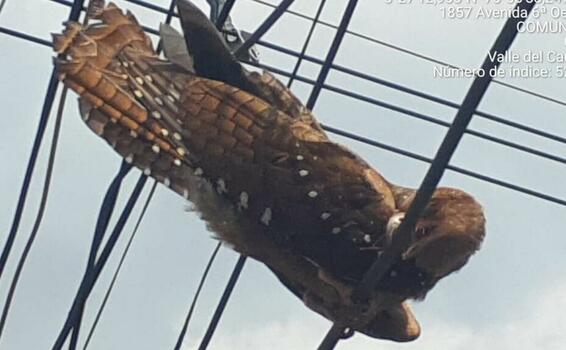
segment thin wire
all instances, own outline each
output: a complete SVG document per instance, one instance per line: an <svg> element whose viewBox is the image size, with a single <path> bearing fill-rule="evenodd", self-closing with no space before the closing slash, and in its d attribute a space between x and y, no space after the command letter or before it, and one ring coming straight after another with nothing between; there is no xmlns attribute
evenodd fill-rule
<svg viewBox="0 0 566 350"><path fill-rule="evenodd" d="M390 247L380 254L365 274L362 280L354 291L352 298L359 301L365 301L391 266L411 244L413 231L417 221L427 206L464 134L467 126L473 117L474 113L486 92L492 80L491 75L487 74L475 78L465 97L461 107L455 116L453 124L448 131L407 212L405 217L396 231ZM481 69L486 72L497 68L501 62L489 59L495 53L505 54L511 46L521 27L536 3L519 2L515 7L521 15L509 18L498 36L490 51L491 55L487 55L482 65ZM318 350L326 350L334 349L335 345L331 338L338 339L336 329L338 325L334 325L329 331Z"/></svg>
<svg viewBox="0 0 566 350"><path fill-rule="evenodd" d="M92 271L96 263L96 256L97 256L116 204L122 182L132 168L131 165L122 160L119 170L110 184L103 200L96 223L88 259L84 274L87 275ZM77 317L76 322L73 326L73 330L69 347L71 349L75 349L77 345L79 332L81 325L84 308L85 299L80 301L79 309L77 312Z"/></svg>
<svg viewBox="0 0 566 350"><path fill-rule="evenodd" d="M316 26L316 25L323 10L326 0L321 0L318 8L304 43L293 70L290 78L287 84L287 88L291 88L295 75L297 74L302 62L305 55Z"/></svg>
<svg viewBox="0 0 566 350"><path fill-rule="evenodd" d="M210 342L219 322L238 279L245 264L247 257L241 254L237 261L234 269L226 286L220 301L214 313L210 323L202 340L200 346L199 344L198 350L206 350Z"/></svg>
<svg viewBox="0 0 566 350"><path fill-rule="evenodd" d="M207 278L212 265L216 258L218 252L223 243L219 242L216 246L211 255L206 266L204 271L202 275L198 286L192 301L187 315L176 343L174 350L180 350L187 332L190 321L195 308L202 289Z"/></svg>
<svg viewBox="0 0 566 350"><path fill-rule="evenodd" d="M350 328L346 329L335 324L334 323L329 331L328 331L323 340L317 349L320 350L333 349L337 345L338 341L342 339L346 339L353 336L354 332Z"/></svg>
<svg viewBox="0 0 566 350"><path fill-rule="evenodd" d="M24 266L39 230L45 211L50 188L51 181L57 148L61 127L63 111L68 89L63 89L60 99L54 127L51 145L45 175L43 188L39 206L35 221L31 232L19 260L4 304L0 321L0 340L2 336L4 328L16 289Z"/></svg>
<svg viewBox="0 0 566 350"><path fill-rule="evenodd" d="M96 328L110 296L129 250L137 233L141 223L144 217L149 206L150 202L153 197L155 190L157 186L157 181L154 180L154 182L152 186L133 230L129 238L124 251L121 256L118 264L112 278L109 286L106 292L102 302L97 312L94 320L91 326L83 348L83 350L86 350L90 342Z"/></svg>
<svg viewBox="0 0 566 350"><path fill-rule="evenodd" d="M458 173L484 181L502 187L531 196L560 205L566 206L566 199L556 197L530 189L512 184L492 177L487 176L462 168L454 166L449 166L448 169ZM370 139L359 135L323 124L323 128L330 132L344 137L398 154L421 161L431 163L432 161L430 158ZM324 88L334 92L373 104L379 105L377 100L347 91L343 89L330 85L325 84ZM290 77L291 73L269 65L252 62L242 62L252 66L268 70L272 73ZM299 75L295 79L308 84L313 84L313 80ZM383 108L389 108L384 105ZM44 45L50 46L49 43ZM27 39L19 37L19 38L27 40ZM0 33L2 28L0 26Z"/></svg>
<svg viewBox="0 0 566 350"><path fill-rule="evenodd" d="M53 70L49 81L48 87L44 101L40 118L33 144L31 153L26 170L22 186L18 200L11 228L0 257L0 280L3 273L8 258L15 240L25 205L35 166L47 124L59 83L55 70ZM70 10L69 20L75 20L79 17L82 4L84 0L78 0Z"/></svg>
<svg viewBox="0 0 566 350"><path fill-rule="evenodd" d="M81 300L86 300L100 275L114 247L117 242L144 186L148 176L141 174L122 212L95 265L90 273L84 275L64 325L61 330L51 350L57 350L61 349L66 339L76 322L80 308Z"/></svg>
<svg viewBox="0 0 566 350"><path fill-rule="evenodd" d="M235 0L227 0L222 9L217 19L215 24L216 28L220 30L220 29L224 28L224 25L229 16L230 13L235 3Z"/></svg>
<svg viewBox="0 0 566 350"><path fill-rule="evenodd" d="M2 11L6 2L6 0L0 0L0 15Z"/></svg>
<svg viewBox="0 0 566 350"><path fill-rule="evenodd" d="M461 67L454 65L442 60L438 59L407 49L401 47L360 33L348 30L347 33L358 38L404 53L423 60L457 69L462 69ZM566 102L561 100L526 89L518 86L494 79L493 82L502 86L527 94L564 106L566 106ZM286 13L311 21L313 20L313 18L298 12L290 10ZM266 1L258 0L249 0L272 8L276 6ZM337 26L328 22L323 21L319 21L320 24L337 30Z"/></svg>
<svg viewBox="0 0 566 350"><path fill-rule="evenodd" d="M313 88L306 104L306 107L311 110L313 109L322 89L338 51L357 5L357 0L349 0L331 45Z"/></svg>

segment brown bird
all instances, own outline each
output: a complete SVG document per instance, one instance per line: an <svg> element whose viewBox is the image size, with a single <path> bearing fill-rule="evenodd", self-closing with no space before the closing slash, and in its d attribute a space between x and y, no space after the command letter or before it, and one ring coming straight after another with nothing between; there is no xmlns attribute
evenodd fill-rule
<svg viewBox="0 0 566 350"><path fill-rule="evenodd" d="M168 26L160 27L166 58L160 58L133 15L110 4L99 13L97 22L84 27L68 22L63 33L54 35L54 49L59 54L55 61L60 81L78 93L81 114L87 125L113 147L125 160L192 202L213 233L237 251L265 263L288 289L304 301L307 306L334 322L374 337L409 342L420 335L420 328L407 303L407 299L421 299L443 277L461 268L479 247L484 236L485 222L481 206L469 195L457 189L439 188L415 228L412 245L381 280L367 304L352 302L351 294L379 253L387 248L416 191L391 184L356 154L329 139L312 114L285 86L269 73L248 72L232 55L219 34L203 13L188 1L178 1L184 37Z"/></svg>

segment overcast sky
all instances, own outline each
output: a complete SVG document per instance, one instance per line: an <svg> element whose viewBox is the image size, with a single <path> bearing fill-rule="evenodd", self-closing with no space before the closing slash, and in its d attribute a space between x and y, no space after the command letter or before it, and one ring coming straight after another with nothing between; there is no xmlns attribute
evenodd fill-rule
<svg viewBox="0 0 566 350"><path fill-rule="evenodd" d="M487 236L482 249L462 271L440 282L425 301L413 304L423 330L418 341L401 345L360 335L339 344L338 349L470 350L475 349L563 349L566 342L563 314L566 309L566 208L450 171L446 172L441 185L459 187L472 194L484 205L487 218ZM24 271L0 345L1 349L44 349L50 347L60 329L84 271L97 213L108 185L120 165L120 158L82 123L74 94L67 102L49 203L43 224ZM187 212L184 200L159 185L89 349L172 349L206 261L216 243L195 214ZM248 261L209 349L314 349L331 324L302 305L262 264ZM52 65L52 52L47 48L0 34L0 140L0 156L3 161L0 185L0 238L4 240L11 223ZM442 20L439 5L385 5L382 1L360 0L349 29L463 67L478 68L505 20L501 19ZM447 129L324 90L313 112L325 123L432 158ZM561 198L566 198L565 165L466 135L451 164ZM456 102L461 102L472 80L433 78L433 64L347 34L336 59L336 63ZM566 107L493 84L479 109L540 129L566 137ZM68 8L46 0L9 0L0 16L0 25L44 38L62 29L61 22L68 17ZM185 349L196 349L238 255L223 247L214 266L189 329ZM455 110L332 71L327 83L448 121L454 117ZM427 168L427 164L339 137L333 137L359 153L394 183L417 188ZM46 137L16 244L0 285L1 302L5 297L9 279L32 225L41 190L50 136ZM469 128L558 155L566 155L566 146L476 117ZM310 22L286 14L264 38L299 51ZM88 303L80 345L85 336L140 208L139 204ZM519 35L512 49L519 53L541 50L566 53L565 34L524 34ZM566 101L566 78L518 78L502 80ZM252 32L272 9L248 0L239 0L233 10L235 24ZM335 31L319 25L307 53L324 58ZM155 28L164 16L124 1L115 2L136 14L143 23ZM261 61L291 71L295 60L260 46ZM329 0L321 18L337 24L347 1ZM291 8L311 16L315 13L318 1L297 0ZM124 184L117 208L123 205L140 173L135 169ZM314 78L319 68L305 62L299 73ZM293 89L304 101L311 87L295 82ZM482 0L475 7L510 9L510 4L487 6ZM167 8L168 0L153 1ZM196 2L208 11L205 0ZM141 197L148 196L149 184Z"/></svg>

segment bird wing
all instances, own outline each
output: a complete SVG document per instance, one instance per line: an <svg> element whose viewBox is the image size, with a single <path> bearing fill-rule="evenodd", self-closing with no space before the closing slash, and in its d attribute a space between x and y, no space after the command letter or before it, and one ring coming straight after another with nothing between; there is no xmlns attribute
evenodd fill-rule
<svg viewBox="0 0 566 350"><path fill-rule="evenodd" d="M160 59L132 14L124 15L115 5L109 5L100 15L101 22L83 28L75 23L69 23L63 34L54 36L54 48L59 55L56 64L60 79L80 95L81 114L89 127L106 141L125 159L176 192L195 202L215 232L241 252L265 262L305 290L328 296L328 283L318 277L319 269L339 281L359 281L384 244L384 227L395 210L395 201L387 182L361 159L345 148L330 141L313 116L287 88L271 75L242 72L242 81L226 79L236 75L218 70L224 59L206 69L200 63L203 55L214 55L216 51L192 52L188 59L174 42L165 43L165 48L174 54L172 61ZM178 40L176 35L169 32L164 38Z"/></svg>

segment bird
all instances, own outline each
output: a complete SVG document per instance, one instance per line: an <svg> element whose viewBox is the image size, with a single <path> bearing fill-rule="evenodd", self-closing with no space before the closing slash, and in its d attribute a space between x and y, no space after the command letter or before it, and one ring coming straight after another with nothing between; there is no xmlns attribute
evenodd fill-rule
<svg viewBox="0 0 566 350"><path fill-rule="evenodd" d="M188 0L178 0L177 4L183 35L164 23L159 29L165 56L159 55L133 14L110 3L98 12L89 26L67 21L62 33L53 35L54 62L59 80L78 94L80 115L88 127L128 162L192 203L215 237L238 252L265 264L288 290L302 300L307 307L333 322L372 337L400 342L412 341L420 335L421 328L408 303L412 300L422 300L439 280L462 268L480 247L485 235L485 218L482 206L469 194L459 189L443 187L437 189L416 225L410 246L389 269L366 302L355 302L352 294L373 262L388 248L416 194L415 190L394 184L386 179L373 167L349 149L331 140L311 111L281 82L269 72L248 71L234 56L215 27L199 9Z"/></svg>

